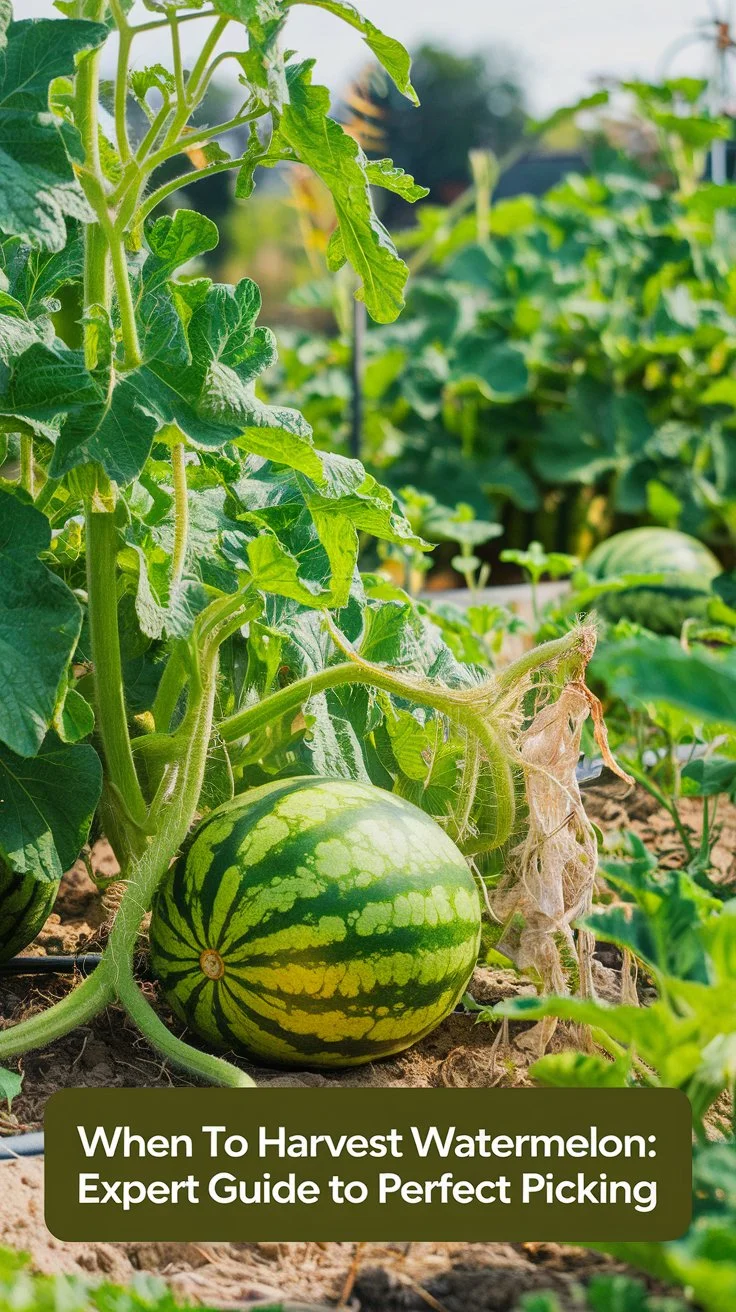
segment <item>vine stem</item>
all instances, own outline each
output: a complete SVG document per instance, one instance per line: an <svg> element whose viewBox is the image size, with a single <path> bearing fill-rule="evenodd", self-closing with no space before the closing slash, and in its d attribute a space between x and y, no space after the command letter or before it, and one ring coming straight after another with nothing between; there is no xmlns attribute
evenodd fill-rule
<svg viewBox="0 0 736 1312"><path fill-rule="evenodd" d="M186 103L186 93L178 19L175 9L167 9L166 15L170 28L177 100L180 105Z"/></svg>
<svg viewBox="0 0 736 1312"><path fill-rule="evenodd" d="M313 696L328 689L348 684L361 684L375 687L399 697L428 706L445 715L477 740L485 753L493 775L497 798L497 819L491 847L501 846L511 834L515 812L513 777L508 756L501 738L495 728L467 696L468 690L453 691L440 685L433 685L362 660L358 656L302 679L220 722L216 730L224 742L233 742L298 709Z"/></svg>
<svg viewBox="0 0 736 1312"><path fill-rule="evenodd" d="M117 28L119 41L114 110L117 144L121 161L124 165L132 158L127 126L127 92L128 70L131 46L134 33L128 22L119 0L110 0L110 10Z"/></svg>
<svg viewBox="0 0 736 1312"><path fill-rule="evenodd" d="M94 1017L107 1003L118 999L141 1032L166 1059L207 1082L230 1087L251 1087L253 1083L249 1076L221 1058L199 1051L170 1033L142 993L133 976L131 963L142 920L151 903L155 890L185 838L194 819L202 785L211 735L218 663L218 645L214 642L207 644L200 693L184 760L177 765L181 781L160 813L160 822L144 854L134 867L118 910L102 962L95 972L54 1007L0 1034L0 1060L17 1056L32 1048L44 1046Z"/></svg>
<svg viewBox="0 0 736 1312"><path fill-rule="evenodd" d="M133 369L139 366L142 360L135 315L135 310L128 271L124 241L112 228L109 235L111 259L120 313L122 338L125 352L125 362L128 369Z"/></svg>
<svg viewBox="0 0 736 1312"><path fill-rule="evenodd" d="M186 838L195 815L200 795L212 729L218 662L218 647L208 648L199 703L195 712L185 760L179 766L182 782L160 814L157 830L146 853L139 863L118 909L106 952L110 964L111 978L115 993L131 1018L151 1044L173 1063L210 1083L232 1087L249 1087L254 1083L246 1074L224 1060L193 1048L170 1033L141 992L132 974L131 961L143 916L150 906L157 887L172 859Z"/></svg>
<svg viewBox="0 0 736 1312"><path fill-rule="evenodd" d="M88 615L94 671L97 724L102 743L109 780L120 793L127 809L136 824L143 827L147 819L147 809L135 768L127 725L117 615L117 532L112 514L92 512L89 508L86 515L86 543Z"/></svg>
<svg viewBox="0 0 736 1312"><path fill-rule="evenodd" d="M145 997L136 982L130 969L130 962L126 959L121 965L116 981L116 993L127 1013L147 1040L172 1064L199 1078L206 1084L237 1088L255 1087L255 1081L242 1070L223 1059L193 1047L171 1033Z"/></svg>
<svg viewBox="0 0 736 1312"><path fill-rule="evenodd" d="M175 526L170 589L173 596L181 584L186 558L188 542L189 520L188 494L186 472L185 447L183 442L177 440L172 447L171 453L174 493Z"/></svg>
<svg viewBox="0 0 736 1312"><path fill-rule="evenodd" d="M169 24L167 19L154 20L144 23L135 25L131 27L132 35L136 35L160 29L165 27ZM215 10L178 15L178 23L198 20L203 21L212 18L219 17Z"/></svg>
<svg viewBox="0 0 736 1312"><path fill-rule="evenodd" d="M33 499L35 489L33 446L33 438L28 434L21 434L20 439L20 485Z"/></svg>
<svg viewBox="0 0 736 1312"><path fill-rule="evenodd" d="M62 1037L73 1029L88 1022L114 999L114 992L108 971L103 960L96 970L59 1002L44 1011L0 1032L0 1061L16 1058L31 1049L42 1047Z"/></svg>
<svg viewBox="0 0 736 1312"><path fill-rule="evenodd" d="M593 650L595 639L595 630L591 627L582 629L574 628L560 638L552 640L535 647L507 666L497 677L494 705L498 705L520 682L542 669L546 665L555 664L568 655L586 664ZM580 645L583 637L585 645Z"/></svg>
<svg viewBox="0 0 736 1312"><path fill-rule="evenodd" d="M162 201L179 189L193 185L201 180L238 167L243 162L244 157L231 159L180 175L151 193L139 208L136 216L137 220L140 224Z"/></svg>

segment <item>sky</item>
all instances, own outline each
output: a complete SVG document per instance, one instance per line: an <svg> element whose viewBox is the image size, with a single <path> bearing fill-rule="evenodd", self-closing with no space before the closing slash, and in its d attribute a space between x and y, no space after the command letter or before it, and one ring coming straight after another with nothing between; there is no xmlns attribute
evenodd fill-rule
<svg viewBox="0 0 736 1312"><path fill-rule="evenodd" d="M597 74L652 79L660 75L669 48L694 30L697 22L729 8L729 0L510 0L387 0L359 0L359 6L371 20L411 47L426 39L464 52L501 47L515 52L522 66L532 113L543 114L586 93ZM288 23L288 44L303 54L317 55L317 76L338 93L366 60L360 35L323 11L307 6L295 10ZM670 63L670 74L704 73L708 55L703 45L676 55ZM51 0L14 0L15 17L58 17ZM141 65L164 59L165 52L150 36L137 40L135 63ZM185 59L196 57L203 27L194 21L183 26ZM152 16L139 1L131 17L144 21Z"/></svg>

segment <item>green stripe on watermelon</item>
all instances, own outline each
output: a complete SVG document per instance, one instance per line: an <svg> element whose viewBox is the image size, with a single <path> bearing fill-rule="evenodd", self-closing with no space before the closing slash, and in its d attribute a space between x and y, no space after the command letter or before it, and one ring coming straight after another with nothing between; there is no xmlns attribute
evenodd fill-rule
<svg viewBox="0 0 736 1312"><path fill-rule="evenodd" d="M248 1052L270 1063L341 1066L366 1062L401 1050L433 1029L461 998L476 960L480 935L480 906L475 884L462 855L432 818L399 797L354 781L305 778L269 785L223 806L203 823L190 847L165 880L154 905L151 929L152 963L173 1008L186 1023L214 1045Z"/></svg>
<svg viewBox="0 0 736 1312"><path fill-rule="evenodd" d="M711 551L697 539L679 531L658 527L641 527L616 534L598 545L585 560L585 569L592 577L604 579L628 574L661 573L689 576L709 581L721 572L721 566Z"/></svg>
<svg viewBox="0 0 736 1312"><path fill-rule="evenodd" d="M58 889L58 882L37 880L33 876L12 871L4 862L0 861L0 961L6 961L21 951L32 942L44 924L53 906Z"/></svg>
<svg viewBox="0 0 736 1312"><path fill-rule="evenodd" d="M625 617L656 632L678 634L687 618L701 619L707 616L712 580L722 571L718 560L703 543L679 531L656 527L643 527L618 533L596 547L585 562L586 571L594 578L600 580L613 579L628 575L650 574L663 576L659 583L636 585L604 594L596 600L596 608L605 618L614 623Z"/></svg>

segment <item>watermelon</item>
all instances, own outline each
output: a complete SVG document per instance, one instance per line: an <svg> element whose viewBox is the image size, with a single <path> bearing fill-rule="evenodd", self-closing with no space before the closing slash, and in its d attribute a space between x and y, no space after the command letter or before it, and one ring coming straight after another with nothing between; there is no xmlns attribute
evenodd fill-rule
<svg viewBox="0 0 736 1312"><path fill-rule="evenodd" d="M659 527L642 527L617 534L597 546L585 562L586 571L596 580L614 579L627 574L663 574L668 577L660 583L634 586L603 595L596 602L597 609L612 622L622 618L631 619L656 632L678 634L686 618L704 618L707 613L712 579L721 572L721 565L707 547L696 539L678 531Z"/></svg>
<svg viewBox="0 0 736 1312"><path fill-rule="evenodd" d="M367 783L303 776L262 786L218 808L201 824L191 844L163 880L153 905L150 935L152 967L174 1012L198 1035L216 1047L243 1052L271 1065L342 1067L363 1064L403 1050L431 1031L452 1011L465 990L478 955L481 921L478 889L462 855L438 824L410 802Z"/></svg>
<svg viewBox="0 0 736 1312"><path fill-rule="evenodd" d="M28 874L16 873L0 859L0 961L7 961L31 943L43 925L53 906L59 886L57 881L40 881Z"/></svg>

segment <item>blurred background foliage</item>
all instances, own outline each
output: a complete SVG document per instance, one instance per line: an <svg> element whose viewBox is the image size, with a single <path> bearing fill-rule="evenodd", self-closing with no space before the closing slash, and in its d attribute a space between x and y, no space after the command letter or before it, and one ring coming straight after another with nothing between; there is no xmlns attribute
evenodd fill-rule
<svg viewBox="0 0 736 1312"><path fill-rule="evenodd" d="M583 100L536 123L528 113L525 64L511 51L458 53L424 42L414 52L418 111L391 91L375 66L366 65L341 94L340 118L372 158L391 157L430 189L429 199L413 207L388 192L379 202L412 272L406 311L393 326L367 324L347 272L329 274L324 256L334 224L333 205L320 183L297 168L263 173L247 209L233 199L225 173L200 181L195 194L180 193L179 205L195 204L219 223L221 244L208 258L208 272L229 282L248 273L262 288L265 318L279 335L280 359L263 381L264 393L303 410L319 446L358 455L418 513L416 497L429 497L443 524L477 522L436 554L431 584L464 583L519 577L508 553L539 541L546 551L583 556L610 533L643 523L683 529L711 545L727 568L733 567L736 526L736 186L712 171L714 152L730 167L734 121L715 112L712 78L600 85ZM235 89L214 81L200 114L204 122L225 121ZM75 306L65 307L71 336Z"/></svg>

